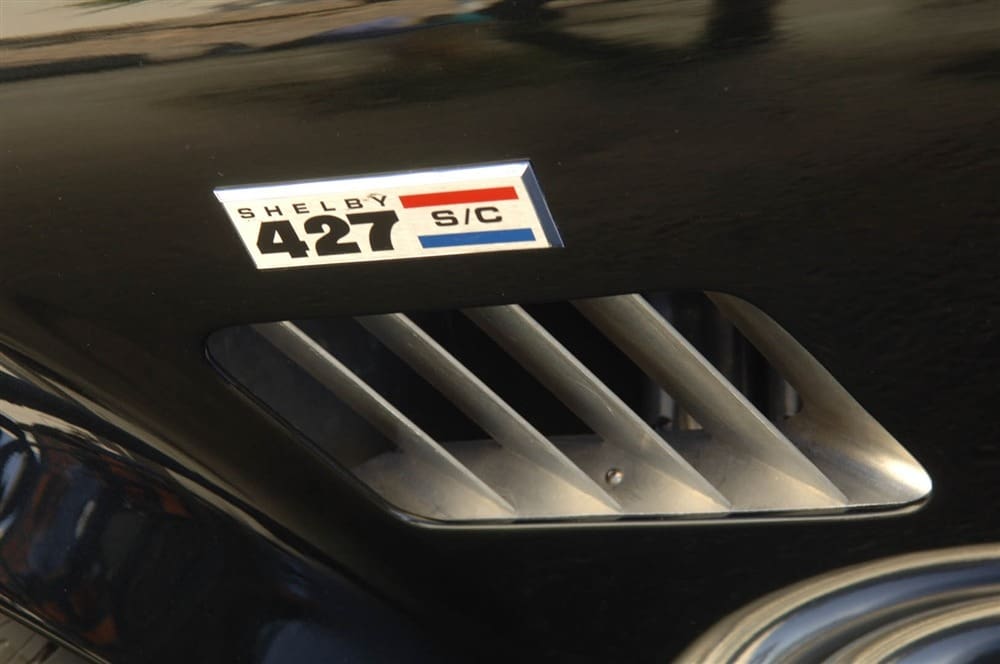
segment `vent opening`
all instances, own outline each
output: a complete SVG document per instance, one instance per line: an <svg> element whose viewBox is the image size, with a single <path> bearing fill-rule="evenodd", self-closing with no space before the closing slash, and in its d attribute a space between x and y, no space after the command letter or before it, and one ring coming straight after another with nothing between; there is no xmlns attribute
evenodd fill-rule
<svg viewBox="0 0 1000 664"><path fill-rule="evenodd" d="M658 293L645 296L635 294L532 306L505 305L444 312L277 322L223 329L209 337L208 352L220 368L264 406L397 509L421 518L452 522L651 518L711 518L768 513L815 515L903 506L925 498L931 482L919 464L778 324L747 302L719 293Z"/></svg>

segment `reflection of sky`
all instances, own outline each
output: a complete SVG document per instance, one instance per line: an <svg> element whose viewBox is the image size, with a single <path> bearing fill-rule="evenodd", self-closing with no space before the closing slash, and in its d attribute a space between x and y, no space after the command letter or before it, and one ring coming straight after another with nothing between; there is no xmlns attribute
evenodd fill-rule
<svg viewBox="0 0 1000 664"><path fill-rule="evenodd" d="M0 0L0 69L56 61L131 55L130 67L140 55L145 62L164 62L209 55L221 50L247 50L284 45L301 45L301 41L353 33L356 38L369 31L386 32L385 21L390 21L394 30L421 24L432 17L451 16L471 11L484 3L455 0L401 0L397 2L366 3L361 0L195 0L188 2L157 0Z"/></svg>
<svg viewBox="0 0 1000 664"><path fill-rule="evenodd" d="M314 18L320 28L331 19L330 11L366 5L360 0L1 0L0 5L0 39L23 38L56 33L94 30L160 22L172 22L204 16L214 13L253 10L277 16L318 13ZM440 11L472 11L487 3L468 0L419 0L388 10L419 15L431 15ZM375 13L382 11L375 7Z"/></svg>
<svg viewBox="0 0 1000 664"><path fill-rule="evenodd" d="M3 0L0 4L0 38L24 37L55 32L111 27L127 23L142 23L195 16L230 7L252 6L260 3L250 2L234 2L230 0L164 0L140 2L102 3L77 0Z"/></svg>
<svg viewBox="0 0 1000 664"><path fill-rule="evenodd" d="M16 477L22 472L24 467L23 458L20 453L12 453L5 459L0 477L4 493L3 498L7 499L6 492L15 487Z"/></svg>
<svg viewBox="0 0 1000 664"><path fill-rule="evenodd" d="M49 513L50 522L32 538L29 556L30 568L34 573L47 577L68 571L63 568L68 559L67 553L73 549L78 539L77 527L89 504L102 490L101 483L81 467L77 466L67 471L68 481L62 493L45 497L55 500Z"/></svg>

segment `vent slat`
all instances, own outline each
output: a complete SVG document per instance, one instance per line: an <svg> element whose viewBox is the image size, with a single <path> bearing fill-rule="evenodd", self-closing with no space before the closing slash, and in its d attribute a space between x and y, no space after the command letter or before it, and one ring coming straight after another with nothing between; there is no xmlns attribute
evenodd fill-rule
<svg viewBox="0 0 1000 664"><path fill-rule="evenodd" d="M623 510L614 498L582 471L544 436L481 380L411 320L401 313L356 318L358 322L446 397L461 411L484 430L502 447L531 461L591 499L589 506L566 494L566 509L603 514L620 514ZM527 511L529 505L519 504L518 496L508 496L521 513Z"/></svg>
<svg viewBox="0 0 1000 664"><path fill-rule="evenodd" d="M769 421L639 294L576 300L573 305L655 381L681 402L719 443L748 456L755 462L743 467L746 475L743 484L757 483L764 485L775 482L774 473L759 473L760 463L796 481L779 494L783 507L790 505L834 508L846 505L847 499L839 489ZM747 494L766 495L761 491L748 491ZM774 506L762 504L753 506L765 508Z"/></svg>
<svg viewBox="0 0 1000 664"><path fill-rule="evenodd" d="M469 309L462 311L605 441L638 457L654 469L674 479L676 483L667 495L651 496L668 505L667 510L709 512L730 510L729 502L680 456L647 424L593 373L520 306L510 305Z"/></svg>
<svg viewBox="0 0 1000 664"><path fill-rule="evenodd" d="M624 295L522 307L515 303L421 314L419 325L404 313L311 320L299 326L289 321L232 327L212 334L207 344L212 361L275 415L398 512L440 523L595 522L634 518L783 518L850 514L853 510L912 509L931 492L931 479L917 461L778 323L746 301L723 294L674 292Z"/></svg>
<svg viewBox="0 0 1000 664"><path fill-rule="evenodd" d="M790 428L811 430L810 439L835 440L840 444L809 449L815 463L842 488L854 502L906 502L920 498L931 490L931 480L916 461L836 380L807 350L769 316L740 299L720 293L706 293L714 304L784 377L802 396L804 407L789 423ZM880 475L880 482L871 481L874 474ZM911 468L913 472L901 473L900 468Z"/></svg>
<svg viewBox="0 0 1000 664"><path fill-rule="evenodd" d="M494 508L492 518L508 518L516 515L516 510L502 497L462 465L449 453L398 410L292 322L280 322L254 325L254 330L363 417L398 447L403 453L412 455L438 472L456 482L473 494L490 503ZM457 503L449 511L453 518L482 518L482 507Z"/></svg>

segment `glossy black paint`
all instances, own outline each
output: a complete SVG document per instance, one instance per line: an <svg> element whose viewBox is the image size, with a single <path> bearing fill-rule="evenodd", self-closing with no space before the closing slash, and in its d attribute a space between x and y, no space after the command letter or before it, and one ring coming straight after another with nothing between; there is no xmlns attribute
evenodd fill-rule
<svg viewBox="0 0 1000 664"><path fill-rule="evenodd" d="M443 626L459 614L484 631L492 653L533 658L643 660L671 655L725 613L766 591L835 566L915 549L997 539L1000 423L991 411L1000 364L1000 69L1000 12L993 1L648 3L635 1L570 5L507 2L477 14L452 14L455 6L402 1L331 11L325 3L257 10L232 22L198 19L165 32L132 26L70 38L2 43L6 83L0 87L0 198L4 239L0 286L0 342L52 379L110 412L156 450L238 496L406 609L417 608ZM928 469L935 482L935 498L918 514L874 522L468 533L420 531L386 516L346 479L227 386L204 358L203 341L212 330L242 322L521 301L669 288L731 291L759 305L796 335ZM498 160L530 156L567 248L559 250L263 273L255 271L212 194L213 187Z"/></svg>
<svg viewBox="0 0 1000 664"><path fill-rule="evenodd" d="M5 373L0 373L0 396L6 416L0 419L0 591L4 608L24 621L56 636L90 656L109 661L179 662L192 660L266 662L315 661L440 661L448 652L430 642L430 631L422 630L340 574L307 555L309 547L231 504L225 513L217 496L211 504L195 496L181 469L172 477L163 466L139 455L145 446L66 400Z"/></svg>

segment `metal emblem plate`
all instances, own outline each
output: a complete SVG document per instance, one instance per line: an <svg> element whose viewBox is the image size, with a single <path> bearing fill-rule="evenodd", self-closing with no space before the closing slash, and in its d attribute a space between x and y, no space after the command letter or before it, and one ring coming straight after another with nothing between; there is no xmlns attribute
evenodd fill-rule
<svg viewBox="0 0 1000 664"><path fill-rule="evenodd" d="M519 161L289 183L216 188L215 195L222 204L258 269L288 268L369 261L420 258L448 255L562 247L562 242L528 161Z"/></svg>

